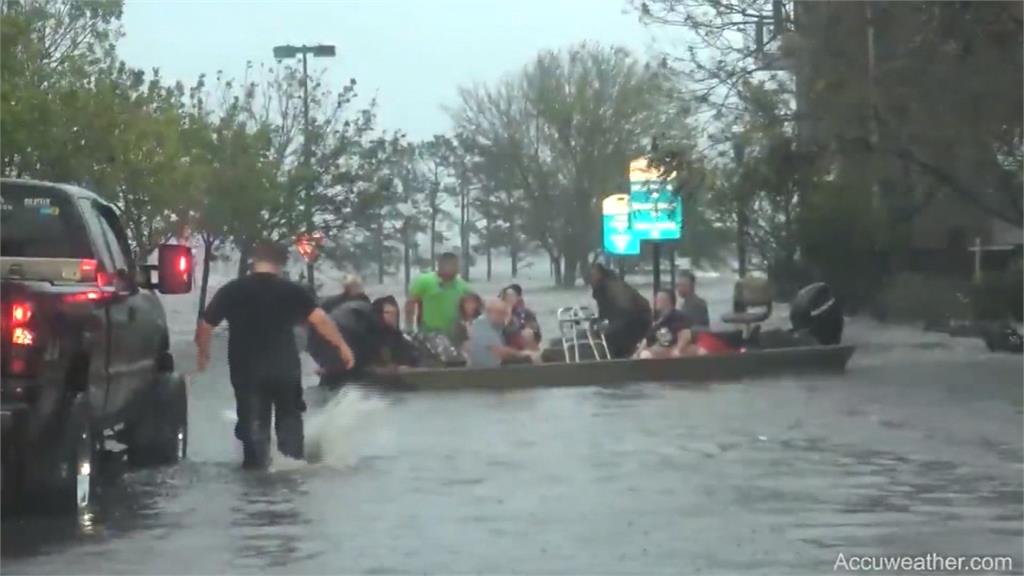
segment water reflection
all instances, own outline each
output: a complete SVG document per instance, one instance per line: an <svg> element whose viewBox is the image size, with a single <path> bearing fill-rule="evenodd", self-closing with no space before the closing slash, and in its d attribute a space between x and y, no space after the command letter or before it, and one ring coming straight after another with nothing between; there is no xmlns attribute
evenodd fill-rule
<svg viewBox="0 0 1024 576"><path fill-rule="evenodd" d="M98 543L136 533L159 529L173 529L180 524L180 519L162 507L179 492L176 477L186 471L169 468L126 473L126 467L120 462L105 464L104 473L98 478L93 500L85 511L77 515L66 516L31 513L16 508L4 509L2 524L2 554L6 559L52 552L85 544Z"/></svg>
<svg viewBox="0 0 1024 576"><path fill-rule="evenodd" d="M302 511L302 504L308 502L308 492L294 471L265 474L245 474L240 486L240 492L236 502L230 509L233 516L230 524L234 538L233 568L245 569L278 568L313 559L321 555L321 551L311 539L310 520Z"/></svg>

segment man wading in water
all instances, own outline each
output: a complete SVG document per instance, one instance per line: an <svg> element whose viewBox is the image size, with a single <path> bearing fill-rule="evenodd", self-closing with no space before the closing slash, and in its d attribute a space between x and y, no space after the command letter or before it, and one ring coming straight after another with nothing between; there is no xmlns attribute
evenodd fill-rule
<svg viewBox="0 0 1024 576"><path fill-rule="evenodd" d="M285 456L302 459L304 441L302 413L305 409L302 394L300 361L294 335L294 327L301 322L307 322L336 349L346 367L351 368L355 362L352 352L335 325L304 288L281 277L281 272L288 259L287 248L266 242L256 246L252 253L252 270L249 275L231 281L222 287L210 301L197 328L195 339L198 351L198 369L204 371L209 362L211 333L225 319L229 325L228 359L231 383L235 393L238 422L236 433L244 448L243 467L261 469L270 465L270 423L273 410L278 448Z"/></svg>

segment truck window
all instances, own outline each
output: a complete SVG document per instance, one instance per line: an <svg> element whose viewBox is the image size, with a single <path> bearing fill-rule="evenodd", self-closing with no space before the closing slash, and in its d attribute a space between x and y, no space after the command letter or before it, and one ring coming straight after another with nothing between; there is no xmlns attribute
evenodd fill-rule
<svg viewBox="0 0 1024 576"><path fill-rule="evenodd" d="M114 271L128 271L129 267L129 261L111 225L104 206L93 203L95 211L99 216L99 222L102 234L113 260Z"/></svg>
<svg viewBox="0 0 1024 576"><path fill-rule="evenodd" d="M102 264L104 270L117 270L104 236L102 218L95 208L93 200L82 198L78 200L79 207L91 235L96 241L95 249L97 253L96 259Z"/></svg>
<svg viewBox="0 0 1024 576"><path fill-rule="evenodd" d="M114 209L108 205L100 205L97 207L109 234L112 234L117 250L122 256L128 268L134 267L134 260L127 234L126 233L118 216Z"/></svg>
<svg viewBox="0 0 1024 576"><path fill-rule="evenodd" d="M27 186L5 183L0 188L2 211L0 215L0 256L28 258L62 258L83 259L92 257L88 234L74 206L68 198L61 193L39 186Z"/></svg>

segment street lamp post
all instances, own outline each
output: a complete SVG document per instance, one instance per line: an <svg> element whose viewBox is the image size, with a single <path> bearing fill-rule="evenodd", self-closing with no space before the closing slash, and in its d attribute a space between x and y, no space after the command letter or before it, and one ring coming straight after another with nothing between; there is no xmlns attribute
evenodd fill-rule
<svg viewBox="0 0 1024 576"><path fill-rule="evenodd" d="M304 182L305 202L304 211L306 232L307 236L315 231L315 224L313 216L311 178L311 154L309 126L309 110L308 67L307 60L309 55L316 57L334 57L336 53L335 45L282 45L274 47L273 52L274 58L280 60L302 56L303 115L303 161L305 169ZM315 259L311 258L307 262L307 279L310 287L315 293Z"/></svg>
<svg viewBox="0 0 1024 576"><path fill-rule="evenodd" d="M734 192L736 196L737 244L738 275L741 279L747 275L747 231L749 224L749 218L746 193L742 176L742 166L745 158L746 148L742 133L736 132L733 136L733 152L736 165L736 179Z"/></svg>

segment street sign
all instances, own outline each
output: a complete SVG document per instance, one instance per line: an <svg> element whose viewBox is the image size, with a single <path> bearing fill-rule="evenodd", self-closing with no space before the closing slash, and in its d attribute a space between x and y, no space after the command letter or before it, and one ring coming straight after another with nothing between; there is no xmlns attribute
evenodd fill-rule
<svg viewBox="0 0 1024 576"><path fill-rule="evenodd" d="M605 198L602 202L603 236L603 242L604 250L608 253L618 255L640 255L640 242L630 228L630 196L626 194L614 194Z"/></svg>
<svg viewBox="0 0 1024 576"><path fill-rule="evenodd" d="M631 162L629 168L629 194L612 194L602 201L603 245L606 252L616 255L639 255L641 241L665 241L678 240L682 237L683 217L683 206L681 197L673 191L667 183L674 175L663 176L660 171L650 165L644 157Z"/></svg>
<svg viewBox="0 0 1024 576"><path fill-rule="evenodd" d="M639 240L677 240L681 238L683 222L683 208L681 198L662 182L635 183L631 184L630 201L630 227Z"/></svg>

